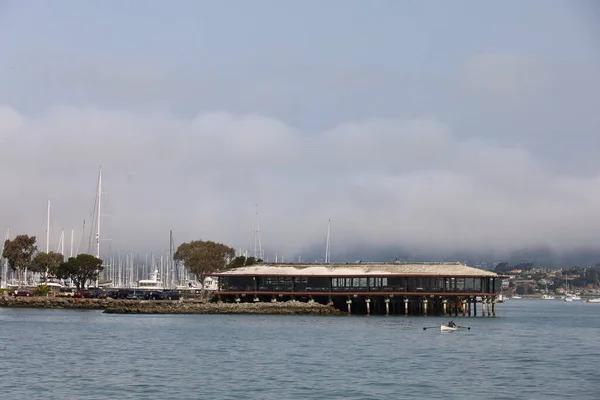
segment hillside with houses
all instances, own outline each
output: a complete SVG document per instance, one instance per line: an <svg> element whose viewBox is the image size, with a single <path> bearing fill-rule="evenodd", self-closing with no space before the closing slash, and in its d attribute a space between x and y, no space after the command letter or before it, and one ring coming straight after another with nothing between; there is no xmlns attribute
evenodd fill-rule
<svg viewBox="0 0 600 400"><path fill-rule="evenodd" d="M600 295L600 263L593 266L581 267L577 266L568 268L554 269L548 269L529 263L523 263L512 265L505 262L496 265L494 271L510 277L503 282L504 290L504 294L508 296L519 295L539 295L548 294L563 295L566 291L573 292L585 296L596 296Z"/></svg>

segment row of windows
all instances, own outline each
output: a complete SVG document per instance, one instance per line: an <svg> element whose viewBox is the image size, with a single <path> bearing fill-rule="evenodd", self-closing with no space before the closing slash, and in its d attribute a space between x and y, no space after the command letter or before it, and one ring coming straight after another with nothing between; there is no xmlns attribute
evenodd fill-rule
<svg viewBox="0 0 600 400"><path fill-rule="evenodd" d="M388 285L388 278L377 277L365 278L331 278L331 285L333 288L340 287L382 287Z"/></svg>
<svg viewBox="0 0 600 400"><path fill-rule="evenodd" d="M379 289L385 291L409 291L462 292L466 291L475 292L499 292L501 288L501 279L473 278L440 278L418 277L337 277L333 278L323 277L270 277L232 277L222 278L220 284L222 288L228 288L234 290L291 290L302 291L330 289L334 291L342 290L346 291L354 289L368 290Z"/></svg>

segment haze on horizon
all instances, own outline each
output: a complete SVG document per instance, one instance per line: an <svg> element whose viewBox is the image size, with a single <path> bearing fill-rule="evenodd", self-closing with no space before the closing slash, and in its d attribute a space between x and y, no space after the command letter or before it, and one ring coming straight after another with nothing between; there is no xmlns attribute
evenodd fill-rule
<svg viewBox="0 0 600 400"><path fill-rule="evenodd" d="M52 244L56 248L61 230L79 240L83 218L90 220L100 164L104 173L104 251L161 253L168 249L171 228L177 244L195 239L214 240L253 252L255 204L259 203L262 245L268 258L323 258L328 218L332 221L332 259L374 254L380 249L392 255L395 250L435 257L472 253L501 258L524 249L545 248L557 253L584 251L600 252L600 102L599 7L593 1L415 2L385 1L183 1L24 2L0 0L0 162L1 186L0 232L36 234L42 250L45 246L46 200L52 200Z"/></svg>

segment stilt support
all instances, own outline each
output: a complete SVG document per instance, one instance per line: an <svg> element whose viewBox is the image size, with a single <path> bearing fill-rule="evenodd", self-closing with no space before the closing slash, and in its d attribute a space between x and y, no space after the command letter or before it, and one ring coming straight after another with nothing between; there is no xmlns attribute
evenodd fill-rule
<svg viewBox="0 0 600 400"><path fill-rule="evenodd" d="M386 314L387 315L389 316L390 310L390 301L389 297L386 297L384 301L385 302Z"/></svg>

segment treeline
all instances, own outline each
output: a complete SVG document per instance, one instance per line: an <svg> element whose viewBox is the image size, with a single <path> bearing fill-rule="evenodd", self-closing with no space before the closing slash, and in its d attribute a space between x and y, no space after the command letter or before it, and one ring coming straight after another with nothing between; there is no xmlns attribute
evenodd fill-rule
<svg viewBox="0 0 600 400"><path fill-rule="evenodd" d="M81 254L76 257L72 257L65 261L63 254L52 252L40 252L36 246L36 236L18 235L14 240L5 240L2 257L8 260L8 264L12 270L17 273L18 286L21 287L23 283L23 272L26 268L28 271L40 273L46 282L51 277L55 277L59 279L71 279L78 289L83 289L87 281L95 281L103 270L102 264L102 260L87 254Z"/></svg>
<svg viewBox="0 0 600 400"><path fill-rule="evenodd" d="M571 268L566 268L562 270L562 275L569 280L569 285L580 287L584 287L589 285L600 286L600 264L597 264L593 267L580 267L576 266Z"/></svg>
<svg viewBox="0 0 600 400"><path fill-rule="evenodd" d="M18 287L22 287L24 270L40 273L45 281L54 277L60 279L71 279L79 290L85 287L86 282L95 281L103 271L102 260L91 255L85 254L80 254L65 261L63 254L52 252L42 252L38 250L35 236L19 235L14 239L5 241L2 257L7 259L11 269L17 273ZM174 259L182 262L189 271L196 275L200 283L204 282L204 277L208 274L260 263L262 259L240 256L235 258L235 250L227 245L211 241L192 241L181 244L177 249L174 255Z"/></svg>
<svg viewBox="0 0 600 400"><path fill-rule="evenodd" d="M533 269L536 268L533 263L528 263L510 264L507 262L504 262L497 264L494 269L494 272L499 273L508 273L509 271L516 270L528 271Z"/></svg>

